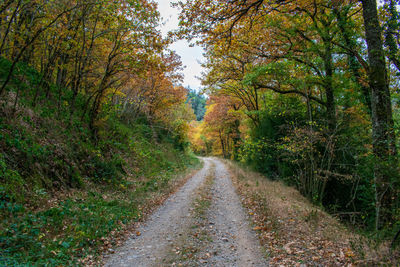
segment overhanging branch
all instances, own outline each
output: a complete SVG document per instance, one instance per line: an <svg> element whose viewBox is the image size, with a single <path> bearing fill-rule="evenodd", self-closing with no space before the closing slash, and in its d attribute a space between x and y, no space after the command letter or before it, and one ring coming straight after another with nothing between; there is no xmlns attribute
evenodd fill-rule
<svg viewBox="0 0 400 267"><path fill-rule="evenodd" d="M310 95L307 94L301 91L293 89L289 90L283 90L278 87L268 85L260 83L261 82L255 82L254 85L255 86L261 89L268 89L280 94L295 94L300 95L307 99L312 100L324 106L326 106L326 103L320 99L314 96Z"/></svg>

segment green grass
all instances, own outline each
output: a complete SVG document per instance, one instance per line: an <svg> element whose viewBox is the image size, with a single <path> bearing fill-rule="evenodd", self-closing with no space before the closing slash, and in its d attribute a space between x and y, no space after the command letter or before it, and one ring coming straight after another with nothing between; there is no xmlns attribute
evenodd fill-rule
<svg viewBox="0 0 400 267"><path fill-rule="evenodd" d="M8 149L17 153L0 154L0 171L2 175L0 190L0 265L13 266L38 266L79 265L78 260L90 255L98 255L105 240L134 221L140 220L144 212L139 208L146 205L153 192L160 193L171 190L173 180L179 178L176 173L182 173L189 167L196 166L199 162L197 158L174 149L172 144L155 144L139 134L138 129L118 135L114 131L114 137L96 146L91 145L75 144L75 152L67 151L66 154L74 167L70 167L56 158L49 158L55 153L53 147L39 144L37 136L27 133L21 134L18 129L8 125L2 133L2 140ZM71 191L67 186L60 190L47 184L63 178L67 181L73 179L78 180L75 190ZM119 153L111 157L105 157L102 151L107 148ZM83 166L74 163L75 158L83 158ZM117 145L122 139L129 140L129 144L121 143L121 148ZM46 170L44 166L55 166L54 171ZM56 196L58 191L65 192L66 196ZM22 165L13 163L23 159ZM47 175L46 177L35 179L38 175Z"/></svg>
<svg viewBox="0 0 400 267"><path fill-rule="evenodd" d="M97 191L80 191L69 197L40 211L31 211L18 204L8 202L3 200L0 204L0 208L2 216L2 222L0 226L0 243L2 251L0 255L0 265L13 266L25 265L34 266L78 265L78 259L83 258L88 255L99 255L104 239L110 237L111 233L122 229L131 223L140 219L143 215L141 208L151 195L151 192L167 190L171 187L169 181L176 178L171 171L165 173L161 178L157 179L153 177L141 182L125 186L94 186Z"/></svg>
<svg viewBox="0 0 400 267"><path fill-rule="evenodd" d="M73 266L82 264L81 260L90 255L94 258L101 253L106 241L114 245L113 238L134 222L141 219L149 206L155 199L172 191L176 180L182 179L185 171L199 165L199 160L183 149L181 145L161 131L156 132L160 140L153 140L153 133L148 121L139 116L137 120L128 123L119 117L117 110L108 110L106 104L101 115L101 121L96 138L91 135L86 118L81 118L86 98L82 95L77 96L75 113L71 114L68 106L72 94L68 89L64 89L61 108L56 107L58 99L39 95L36 107L32 106L31 88L37 86L41 75L28 66L21 64L8 87L9 92L20 90L20 98L16 111L9 100L0 98L0 266ZM8 62L0 57L0 79L4 77ZM58 90L54 85L50 85L50 96L55 96Z"/></svg>
<svg viewBox="0 0 400 267"><path fill-rule="evenodd" d="M72 265L76 264L76 259L83 256L100 245L101 238L107 236L111 231L120 228L120 223L125 224L138 216L138 211L129 203L125 201L118 201L114 200L108 201L102 199L101 195L97 194L91 194L85 199L67 199L59 203L55 206L39 212L28 212L18 205L13 205L2 203L2 210L9 219L3 219L1 233L1 237L0 241L4 249L0 260L1 264L13 266L16 265L35 265L39 266L48 265Z"/></svg>

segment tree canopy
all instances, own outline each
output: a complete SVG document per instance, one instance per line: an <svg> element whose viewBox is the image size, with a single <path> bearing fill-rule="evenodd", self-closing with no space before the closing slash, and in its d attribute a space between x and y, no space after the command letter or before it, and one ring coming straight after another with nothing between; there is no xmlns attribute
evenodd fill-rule
<svg viewBox="0 0 400 267"><path fill-rule="evenodd" d="M189 88L188 91L188 102L190 103L193 110L196 116L197 121L199 121L203 120L206 109L205 107L206 105L206 97L196 91Z"/></svg>
<svg viewBox="0 0 400 267"><path fill-rule="evenodd" d="M398 228L399 194L399 178L397 145L399 71L397 62L399 57L399 1L388 0L378 7L375 0L349 1L308 0L300 1L278 1L256 0L212 1L190 0L176 3L180 10L180 29L176 34L206 48L202 83L210 96L204 124L196 127L203 135L203 144L212 143L213 153L245 162L273 177L287 181L297 186L299 190L313 201L321 203L333 212L354 212L365 226L377 230Z"/></svg>

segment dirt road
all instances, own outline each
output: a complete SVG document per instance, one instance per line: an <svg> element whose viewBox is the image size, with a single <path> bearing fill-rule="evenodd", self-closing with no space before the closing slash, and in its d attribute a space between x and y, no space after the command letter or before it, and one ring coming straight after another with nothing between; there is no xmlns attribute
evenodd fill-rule
<svg viewBox="0 0 400 267"><path fill-rule="evenodd" d="M224 165L220 160L213 158L204 158L204 167L198 172L175 194L168 199L159 209L154 212L147 222L138 229L141 235L130 239L106 260L105 266L268 266L268 262L263 257L263 252L255 233L251 228L248 221L247 213L242 206L232 184L228 173Z"/></svg>

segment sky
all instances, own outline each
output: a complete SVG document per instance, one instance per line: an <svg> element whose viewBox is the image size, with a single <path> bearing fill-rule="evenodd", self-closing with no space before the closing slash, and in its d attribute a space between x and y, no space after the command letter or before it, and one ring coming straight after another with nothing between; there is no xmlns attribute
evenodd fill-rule
<svg viewBox="0 0 400 267"><path fill-rule="evenodd" d="M181 57L182 62L185 67L183 72L184 76L183 84L185 87L190 86L190 88L198 90L200 87L200 80L195 77L200 75L203 70L198 61L203 61L203 49L197 46L193 47L189 47L189 43L185 40L181 40L176 42L169 47L178 53ZM155 0L159 6L158 8L162 18L165 23L160 29L164 37L170 31L178 28L178 16L179 12L178 9L170 7L170 3L174 1L166 0Z"/></svg>

